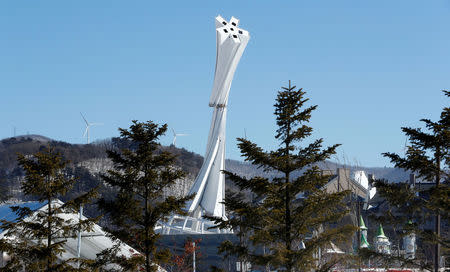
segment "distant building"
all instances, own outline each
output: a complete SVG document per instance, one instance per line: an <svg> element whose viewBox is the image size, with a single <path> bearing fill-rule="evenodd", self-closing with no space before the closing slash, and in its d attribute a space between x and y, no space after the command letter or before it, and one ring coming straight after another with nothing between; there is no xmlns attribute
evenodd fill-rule
<svg viewBox="0 0 450 272"><path fill-rule="evenodd" d="M351 193L349 197L345 200L351 211L343 220L342 224L352 224L355 226L360 226L360 236L356 235L353 237L353 241L351 247L354 250L358 248L366 248L370 246L368 242L367 229L361 216L360 215L363 210L367 209L370 200L375 194L376 188L370 186L369 179L365 172L360 170L352 171L347 168L337 168L335 172L332 170L322 170L322 174L330 176L328 181L324 188L328 193L334 193L349 190ZM347 248L348 251L351 248Z"/></svg>
<svg viewBox="0 0 450 272"><path fill-rule="evenodd" d="M374 244L375 248L378 253L389 254L391 253L390 246L391 248L391 243L390 243L388 238L385 236L383 228L381 224L380 223L378 230L377 235L374 239Z"/></svg>
<svg viewBox="0 0 450 272"><path fill-rule="evenodd" d="M370 246L370 245L367 240L367 237L361 233L361 239L360 248L369 248Z"/></svg>
<svg viewBox="0 0 450 272"><path fill-rule="evenodd" d="M408 234L403 237L404 257L404 258L409 259L413 259L415 258L416 246L416 236L414 232ZM412 223L411 219L408 223L408 224L412 224Z"/></svg>
<svg viewBox="0 0 450 272"><path fill-rule="evenodd" d="M350 169L342 168L337 168L336 173L331 170L324 170L321 172L325 175L329 175L331 176L328 182L325 186L325 190L329 193L340 192L340 191L349 190L362 201L367 202L375 193L375 189L370 186L368 179L364 171L357 171L351 172Z"/></svg>
<svg viewBox="0 0 450 272"><path fill-rule="evenodd" d="M417 257L416 254L418 248L421 248L425 258L429 261L433 261L433 250L424 250L424 241L417 236L417 234L412 233L401 238L402 243L401 247L403 256L407 258ZM377 193L369 202L369 208L367 213L377 217L384 216L389 209L395 216L404 216L403 211L394 207L391 207L388 201ZM409 186L416 189L416 195L422 199L429 199L429 190L435 187L435 183L417 179L414 174L410 174ZM429 214L424 213L422 218L419 218L419 222L418 229L429 231L434 231L435 225L435 217L433 213ZM448 239L449 235L448 229L450 229L449 220L441 220L441 228L442 234L445 239ZM393 236L400 235L394 232L391 226L387 225L385 227L386 232ZM441 185L449 185L448 181L443 181Z"/></svg>
<svg viewBox="0 0 450 272"><path fill-rule="evenodd" d="M370 245L367 240L367 232L368 228L366 227L362 216L360 216L360 222L359 226L361 235L360 240L360 248L369 248L370 246Z"/></svg>

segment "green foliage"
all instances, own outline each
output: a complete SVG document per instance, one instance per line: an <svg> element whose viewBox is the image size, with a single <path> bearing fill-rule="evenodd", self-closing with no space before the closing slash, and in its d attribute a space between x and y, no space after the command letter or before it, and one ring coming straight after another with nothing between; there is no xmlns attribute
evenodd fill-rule
<svg viewBox="0 0 450 272"><path fill-rule="evenodd" d="M435 231L424 229L423 226L428 222L437 220L436 215L448 222L450 209L450 190L449 186L450 178L449 168L450 164L450 107L445 107L441 113L439 120L435 122L428 119L422 119L425 128L416 128L402 127L402 130L409 139L409 144L404 157L394 153L383 153L396 167L408 170L415 174L423 181L436 184L432 186L411 187L407 182L394 184L382 179L373 181L379 194L388 201L388 210L376 220L392 226L399 226L404 230L403 235L414 232L422 244L422 248L434 246L438 245L442 247L443 252L448 256L450 249L450 243L448 230L441 234ZM423 265L425 260L416 260L418 265ZM450 92L444 91L445 96L450 97ZM406 224L411 219L415 224Z"/></svg>
<svg viewBox="0 0 450 272"><path fill-rule="evenodd" d="M111 224L109 230L115 237L133 246L142 253L128 260L115 258L113 254L104 254L105 258L110 258L109 261L117 263L126 269L131 270L141 267L147 271L156 271L156 265L168 261L171 254L166 250L158 250L155 244L159 237L154 228L158 221L164 221L173 213L183 214L182 209L191 196L178 198L173 196L163 197L163 190L171 186L178 180L184 177L185 173L175 166L176 158L173 154L161 150L158 140L167 130L167 125L160 126L150 121L143 123L134 121L129 130L120 129L122 143L127 142L132 143L119 150L108 151L108 157L114 162L114 170L110 170L107 175L102 176L105 183L118 190L113 200L101 199L98 205L110 216Z"/></svg>
<svg viewBox="0 0 450 272"><path fill-rule="evenodd" d="M229 213L229 219L211 218L223 229L232 229L240 238L240 243L224 242L219 249L229 255L237 255L240 261L261 265L273 269L284 269L288 271L303 271L331 267L330 262L319 263L316 254L320 248L324 249L329 246L331 241L338 242L350 237L355 229L352 225L332 228L328 225L339 222L348 212L342 201L350 192L328 193L321 188L328 182L329 176L323 175L317 164L329 158L339 145L335 145L322 149L323 139L314 140L307 145L306 140L314 130L307 125L312 113L317 106L304 107L308 100L301 88L297 90L290 84L278 93L275 106L275 112L277 128L275 138L279 144L279 148L273 151L265 151L256 144L240 137L238 145L245 160L267 171L274 171L280 174L270 180L265 177L246 178L226 171L227 177L243 191L250 191L253 197L250 201L244 197L242 192L233 193L226 196L225 204ZM295 170L305 170L299 175L292 175ZM306 248L300 246L304 241ZM334 264L337 260L330 260Z"/></svg>
<svg viewBox="0 0 450 272"><path fill-rule="evenodd" d="M26 175L21 187L24 194L35 198L47 208L35 210L29 208L16 206L11 209L19 217L14 221L1 220L0 228L4 230L4 236L0 241L0 250L11 256L11 260L6 265L3 271L72 271L75 263L79 261L75 258L67 260L62 260L57 257L66 251L63 246L67 239L75 237L79 230L90 231L97 218L73 221L60 215L67 213L75 213L81 205L87 203L96 196L95 189L62 203L58 199L66 194L74 185L78 181L74 178L68 178L64 171L67 164L52 148L45 148L41 151L29 156L19 155L18 160Z"/></svg>
<svg viewBox="0 0 450 272"><path fill-rule="evenodd" d="M2 169L0 169L0 203L7 200L9 197L9 187L10 185L7 179L7 176L4 170Z"/></svg>

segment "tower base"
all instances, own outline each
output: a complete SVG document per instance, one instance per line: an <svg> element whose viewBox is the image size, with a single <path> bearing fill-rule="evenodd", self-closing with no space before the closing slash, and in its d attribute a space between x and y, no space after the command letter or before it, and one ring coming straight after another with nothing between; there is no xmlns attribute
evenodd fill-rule
<svg viewBox="0 0 450 272"><path fill-rule="evenodd" d="M171 216L169 220L166 222L159 221L156 226L155 229L157 232L163 235L186 234L231 234L234 232L231 230L226 230L214 228L215 222L202 218L204 211L198 209L191 213L186 216L176 215Z"/></svg>

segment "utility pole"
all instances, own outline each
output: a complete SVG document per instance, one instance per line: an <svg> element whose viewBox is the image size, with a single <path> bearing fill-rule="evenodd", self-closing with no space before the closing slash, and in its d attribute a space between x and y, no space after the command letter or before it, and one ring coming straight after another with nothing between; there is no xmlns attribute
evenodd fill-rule
<svg viewBox="0 0 450 272"><path fill-rule="evenodd" d="M359 250L361 243L361 233L360 216L361 216L360 209L360 203L359 198L360 197L356 196L357 200L356 205L357 205L356 210L357 215L356 218L358 228L357 235L357 247ZM358 258L358 271L361 272L361 258Z"/></svg>
<svg viewBox="0 0 450 272"><path fill-rule="evenodd" d="M193 272L196 272L196 257L195 242L192 243L193 247Z"/></svg>
<svg viewBox="0 0 450 272"><path fill-rule="evenodd" d="M80 204L79 219L79 226L77 244L77 258L79 259L81 256L81 223L83 210L83 206L81 205ZM80 268L80 260L78 260L78 268Z"/></svg>

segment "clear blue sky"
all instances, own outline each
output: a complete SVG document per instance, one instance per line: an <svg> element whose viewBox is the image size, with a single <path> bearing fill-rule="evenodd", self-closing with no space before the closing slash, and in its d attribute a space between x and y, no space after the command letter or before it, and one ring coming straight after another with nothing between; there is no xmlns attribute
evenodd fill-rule
<svg viewBox="0 0 450 272"><path fill-rule="evenodd" d="M276 92L290 80L306 90L312 104L320 105L311 121L315 137L324 137L327 144L342 143L337 159L366 166L390 166L389 162L379 154L386 151L401 152L406 139L400 131L400 126L418 126L420 118L437 119L441 110L448 102L439 90L450 89L450 0L360 1L177 1L55 1L0 1L0 138L12 137L14 125L18 134L38 134L73 143L81 143L84 127L79 111L83 112L90 122L103 122L103 126L93 127L91 132L93 140L117 136L117 127L129 127L131 120L166 122L179 133L191 134L177 139L177 145L204 155L212 110L208 105L214 73L215 57L215 38L214 17L219 14L228 19L233 15L241 20L241 27L251 32L251 39L238 67L230 92L227 131L227 158L240 159L235 138L244 136L244 128L249 139L268 149L275 148L273 106ZM170 144L172 135L162 138L162 144Z"/></svg>

